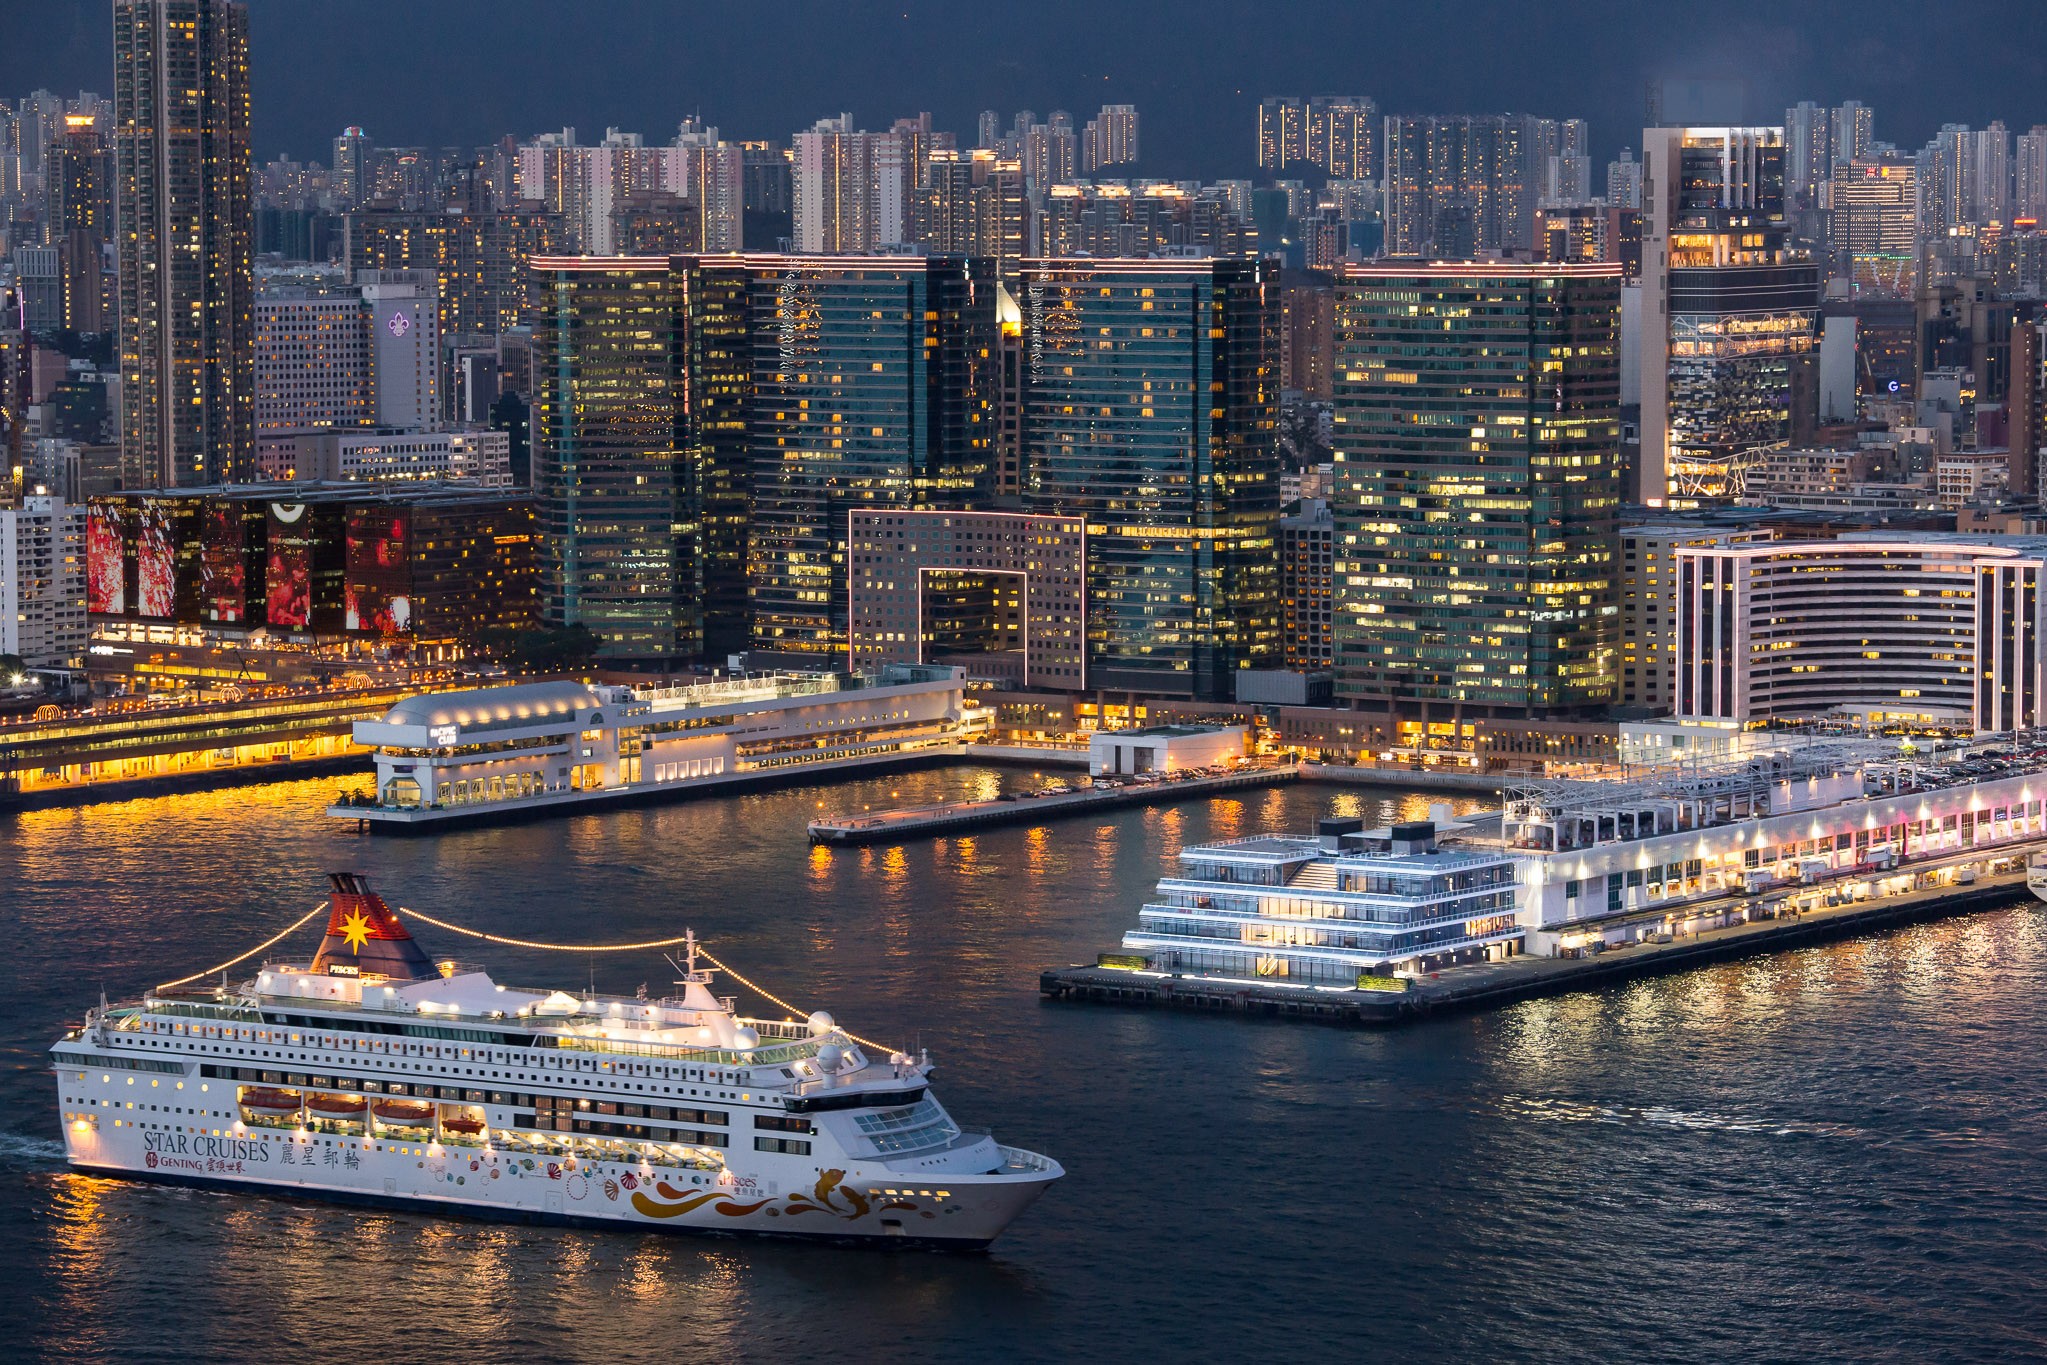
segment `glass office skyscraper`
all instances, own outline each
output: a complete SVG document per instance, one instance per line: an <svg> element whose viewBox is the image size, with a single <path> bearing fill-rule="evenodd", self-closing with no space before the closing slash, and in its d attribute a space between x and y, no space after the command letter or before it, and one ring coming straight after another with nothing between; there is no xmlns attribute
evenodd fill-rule
<svg viewBox="0 0 2047 1365"><path fill-rule="evenodd" d="M1618 265L1390 265L1349 267L1338 279L1336 380L1336 681L1339 700L1428 714L1561 716L1606 704L1614 697L1618 609L1614 537L1620 495L1619 344L1620 275Z"/></svg>
<svg viewBox="0 0 2047 1365"><path fill-rule="evenodd" d="M554 257L533 260L538 295L534 331L534 392L531 415L534 489L540 512L540 573L543 620L554 628L582 624L600 636L604 656L631 658L695 657L702 648L701 498L684 448L682 375L684 281L668 258Z"/></svg>
<svg viewBox="0 0 2047 1365"><path fill-rule="evenodd" d="M1239 669L1279 666L1277 413L1280 383L1279 290L1276 270L1258 259L1033 260L1025 262L1022 281L1024 497L1030 511L1085 517L1088 537L1088 678L1096 688L1231 701Z"/></svg>
<svg viewBox="0 0 2047 1365"><path fill-rule="evenodd" d="M254 474L254 346L253 215L247 8L238 0L115 0L114 13L115 85L115 193L124 483L131 487L213 484Z"/></svg>
<svg viewBox="0 0 2047 1365"><path fill-rule="evenodd" d="M1786 214L1784 129L1772 127L1656 127L1646 129L1644 166L1640 452L1636 499L1646 503L1720 501L1739 496L1750 451L1789 439L1794 375L1813 352L1820 295L1820 268L1790 247Z"/></svg>
<svg viewBox="0 0 2047 1365"><path fill-rule="evenodd" d="M850 512L885 508L973 508L990 493L996 426L998 324L994 275L986 258L935 255L924 257L748 256L752 344L751 491L747 584L755 649L824 655L846 651L848 611L847 542Z"/></svg>

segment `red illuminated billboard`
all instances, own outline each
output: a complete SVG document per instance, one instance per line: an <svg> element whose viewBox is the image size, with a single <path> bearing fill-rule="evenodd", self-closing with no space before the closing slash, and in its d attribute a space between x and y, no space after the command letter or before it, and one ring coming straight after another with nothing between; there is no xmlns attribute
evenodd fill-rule
<svg viewBox="0 0 2047 1365"><path fill-rule="evenodd" d="M303 629L310 625L313 534L313 519L306 504L270 503L268 510L268 554L266 576L266 620L271 627Z"/></svg>
<svg viewBox="0 0 2047 1365"><path fill-rule="evenodd" d="M358 507L348 510L346 522L346 569L345 574L346 630L391 634L409 634L412 624L408 546L408 512L401 508Z"/></svg>
<svg viewBox="0 0 2047 1365"><path fill-rule="evenodd" d="M128 607L125 581L126 515L119 505L95 501L88 508L87 542L88 611L95 614L124 614Z"/></svg>
<svg viewBox="0 0 2047 1365"><path fill-rule="evenodd" d="M246 584L242 520L238 506L223 502L209 502L202 515L200 546L200 596L205 620L237 625L243 621Z"/></svg>
<svg viewBox="0 0 2047 1365"><path fill-rule="evenodd" d="M176 555L169 509L158 501L144 500L138 508L136 538L137 570L137 613L144 618L171 619L175 613L176 591Z"/></svg>

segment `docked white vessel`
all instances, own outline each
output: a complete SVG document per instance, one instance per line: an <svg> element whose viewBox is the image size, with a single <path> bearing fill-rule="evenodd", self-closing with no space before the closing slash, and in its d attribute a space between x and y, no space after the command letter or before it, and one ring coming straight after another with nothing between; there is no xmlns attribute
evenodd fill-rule
<svg viewBox="0 0 2047 1365"><path fill-rule="evenodd" d="M310 965L267 965L239 988L150 994L137 1003L98 1007L51 1048L70 1163L96 1172L536 1222L905 1242L960 1250L984 1247L1064 1172L1057 1162L958 1125L929 1091L929 1058L872 1055L822 1011L799 1023L743 1019L689 958L676 997L654 1000L505 987L480 970L432 962L396 915L356 877L336 873L326 936Z"/></svg>

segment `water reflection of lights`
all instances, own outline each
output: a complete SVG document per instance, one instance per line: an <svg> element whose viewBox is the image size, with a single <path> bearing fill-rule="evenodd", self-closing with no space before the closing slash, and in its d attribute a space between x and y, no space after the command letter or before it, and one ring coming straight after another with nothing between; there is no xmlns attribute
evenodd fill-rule
<svg viewBox="0 0 2047 1365"><path fill-rule="evenodd" d="M1211 803L1213 831L1211 837L1234 838L1243 833L1245 809L1242 800L1231 798L1221 798Z"/></svg>
<svg viewBox="0 0 2047 1365"><path fill-rule="evenodd" d="M1045 826L1034 826L1025 832L1025 857L1027 869L1033 877L1042 877L1047 869L1049 836Z"/></svg>

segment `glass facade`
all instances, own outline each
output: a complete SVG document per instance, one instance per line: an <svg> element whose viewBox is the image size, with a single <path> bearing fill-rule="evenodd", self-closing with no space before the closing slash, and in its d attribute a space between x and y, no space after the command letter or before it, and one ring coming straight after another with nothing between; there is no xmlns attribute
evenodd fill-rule
<svg viewBox="0 0 2047 1365"><path fill-rule="evenodd" d="M124 485L133 488L203 485L250 477L254 467L253 176L249 136L248 13L240 0L118 0L114 7L116 201Z"/></svg>
<svg viewBox="0 0 2047 1365"><path fill-rule="evenodd" d="M892 258L751 257L753 411L750 427L752 505L747 573L753 647L777 653L843 653L848 643L847 537L850 513L889 507L970 509L990 494L997 413L997 321L995 280L986 259L942 256Z"/></svg>
<svg viewBox="0 0 2047 1365"><path fill-rule="evenodd" d="M1618 609L1615 550L1620 490L1618 328L1621 275L1613 264L1536 269L1476 266L1352 268L1339 278L1336 367L1335 640L1338 697L1354 701L1461 703L1541 715L1606 705L1614 699Z"/></svg>
<svg viewBox="0 0 2047 1365"><path fill-rule="evenodd" d="M699 496L682 445L682 282L666 258L561 257L534 261L540 296L534 326L533 475L541 529L539 562L544 620L553 628L582 624L600 637L602 655L627 658L695 657L702 644Z"/></svg>
<svg viewBox="0 0 2047 1365"><path fill-rule="evenodd" d="M692 467L702 533L699 541L704 656L716 662L748 646L747 555L750 496L749 413L753 382L750 309L750 269L736 258L706 257L683 264L686 356L685 450Z"/></svg>
<svg viewBox="0 0 2047 1365"><path fill-rule="evenodd" d="M1329 986L1355 986L1361 974L1383 975L1398 967L1413 970L1484 960L1523 935L1517 924L1516 862L1512 854L1440 851L1377 853L1323 847L1318 839L1274 834L1190 848L1180 853L1181 875L1164 877L1121 946L1143 956L1150 970L1245 980L1263 978Z"/></svg>
<svg viewBox="0 0 2047 1365"><path fill-rule="evenodd" d="M1642 450L1639 498L1652 502L1731 498L1742 492L1748 452L1789 439L1794 385L1813 351L1819 292L1819 268L1787 247L1785 130L1774 127L1653 128L1645 133L1644 318L1652 320L1643 346Z"/></svg>
<svg viewBox="0 0 2047 1365"><path fill-rule="evenodd" d="M1237 670L1279 666L1277 409L1280 383L1279 290L1276 272L1261 260L1027 260L1022 278L1024 502L1031 511L1085 517L1088 537L1088 678L1092 687L1232 701Z"/></svg>
<svg viewBox="0 0 2047 1365"><path fill-rule="evenodd" d="M1818 266L1810 262L1673 268L1670 273L1668 390L1670 451L1675 486L1669 491L1689 497L1724 497L1739 491L1722 471L1734 456L1790 438L1793 372L1815 348L1814 329L1819 293Z"/></svg>

